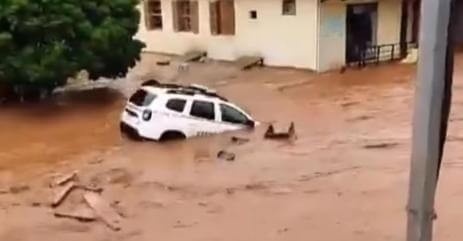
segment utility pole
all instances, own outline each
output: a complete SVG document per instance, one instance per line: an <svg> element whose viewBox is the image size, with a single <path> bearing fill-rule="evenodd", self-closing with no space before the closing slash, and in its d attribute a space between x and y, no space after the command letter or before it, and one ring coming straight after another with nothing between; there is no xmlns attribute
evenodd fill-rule
<svg viewBox="0 0 463 241"><path fill-rule="evenodd" d="M442 114L444 103L444 89L452 87L446 85L447 56L449 54L447 46L448 42L448 30L452 0L422 0L418 71L418 75L416 90L413 129L413 136L410 179L409 196L407 209L408 213L407 241L432 241L433 220L435 216L434 211L434 203L438 171L443 145L442 135L445 137L446 129L442 124L442 120L447 119Z"/></svg>

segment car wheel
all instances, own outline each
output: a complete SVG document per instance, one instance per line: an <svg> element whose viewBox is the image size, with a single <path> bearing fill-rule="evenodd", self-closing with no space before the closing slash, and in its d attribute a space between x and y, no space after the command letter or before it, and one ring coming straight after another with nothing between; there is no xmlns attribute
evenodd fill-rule
<svg viewBox="0 0 463 241"><path fill-rule="evenodd" d="M168 131L164 133L163 134L160 139L160 141L164 141L181 140L186 139L186 137L182 132L176 131Z"/></svg>

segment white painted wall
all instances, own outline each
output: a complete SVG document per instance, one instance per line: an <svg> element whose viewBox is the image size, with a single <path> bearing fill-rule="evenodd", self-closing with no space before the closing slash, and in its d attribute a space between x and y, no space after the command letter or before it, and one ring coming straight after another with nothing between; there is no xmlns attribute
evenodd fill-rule
<svg viewBox="0 0 463 241"><path fill-rule="evenodd" d="M162 0L163 24L163 31L146 31L143 15L139 32L136 37L147 44L146 51L150 51L177 54L182 54L190 50L204 50L208 52L208 56L215 59L233 60L243 55L259 55L264 57L265 64L276 66L287 66L312 69L316 69L317 55L317 23L318 0L297 0L297 16L282 16L282 0L235 0L236 26L235 36L214 36L210 34L209 15L209 0L199 0L199 34L174 32L172 21L172 5L171 0ZM258 19L249 19L250 10L257 10Z"/></svg>
<svg viewBox="0 0 463 241"><path fill-rule="evenodd" d="M346 43L346 8L344 4L339 2L331 2L329 1L322 4L320 10L319 56L317 69L320 71L325 71L342 67L345 63Z"/></svg>
<svg viewBox="0 0 463 241"><path fill-rule="evenodd" d="M320 36L318 45L319 51L318 65L317 69L320 71L325 71L338 68L345 65L346 41L346 4L362 3L377 2L370 0L358 0L354 1L350 0L345 1L333 0L329 0L320 5ZM400 42L401 14L401 0L378 0L378 13L377 39L376 37L377 44L391 44Z"/></svg>
<svg viewBox="0 0 463 241"><path fill-rule="evenodd" d="M385 44L391 44L400 42L401 21L402 11L402 4L401 0L380 0L378 3L378 45Z"/></svg>

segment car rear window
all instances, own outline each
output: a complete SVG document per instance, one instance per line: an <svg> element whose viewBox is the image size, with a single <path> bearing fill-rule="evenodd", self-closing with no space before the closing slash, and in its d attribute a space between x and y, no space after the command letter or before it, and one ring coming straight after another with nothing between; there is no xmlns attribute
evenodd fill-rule
<svg viewBox="0 0 463 241"><path fill-rule="evenodd" d="M156 95L151 94L146 91L142 89L138 89L130 98L129 101L134 104L138 106L148 106L156 97Z"/></svg>
<svg viewBox="0 0 463 241"><path fill-rule="evenodd" d="M202 101L194 101L192 107L191 112L191 116L197 117L210 120L214 120L215 118L214 105L212 102Z"/></svg>
<svg viewBox="0 0 463 241"><path fill-rule="evenodd" d="M182 99L171 99L167 101L166 107L169 109L173 111L179 112L183 112L184 109L186 104L186 100Z"/></svg>

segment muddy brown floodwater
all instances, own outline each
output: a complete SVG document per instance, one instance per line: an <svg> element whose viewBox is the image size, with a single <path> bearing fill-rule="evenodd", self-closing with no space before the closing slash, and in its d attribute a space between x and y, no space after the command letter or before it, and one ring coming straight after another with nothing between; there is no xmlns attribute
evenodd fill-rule
<svg viewBox="0 0 463 241"><path fill-rule="evenodd" d="M171 66L158 67L154 62L166 56L145 55L142 61L126 78L115 81L109 89L62 94L39 104L12 104L0 107L0 240L15 241L59 240L74 241L87 240L91 241L206 240L317 240L321 241L344 240L366 241L377 240L404 240L410 147L410 135L415 69L411 66L395 64L348 70L343 74L333 72L319 75L299 70L279 68L258 68L242 72L227 63L216 62L191 64L189 71L177 73L178 62L173 61ZM241 132L171 143L137 142L121 137L118 130L119 116L126 98L143 79L152 78L179 83L197 83L210 86L248 111L263 124L253 132ZM462 68L457 67L454 102L447 150L437 198L437 240L460 241L459 224L463 219L463 210L457 205L463 201L463 188L460 184L463 167L461 145L463 89ZM102 195L123 217L121 232L113 232L100 222L83 223L73 220L55 218L48 205L53 195L49 185L55 175L68 173L78 170L79 181L104 188ZM277 128L287 128L291 121L295 121L298 138L294 143L263 140L263 134L268 123L275 123ZM77 192L70 195L62 207L75 208L84 202ZM220 149L236 153L236 161L230 162L215 158ZM238 145L229 141L232 135L250 138L250 142ZM459 55L457 65L463 67L463 56Z"/></svg>

